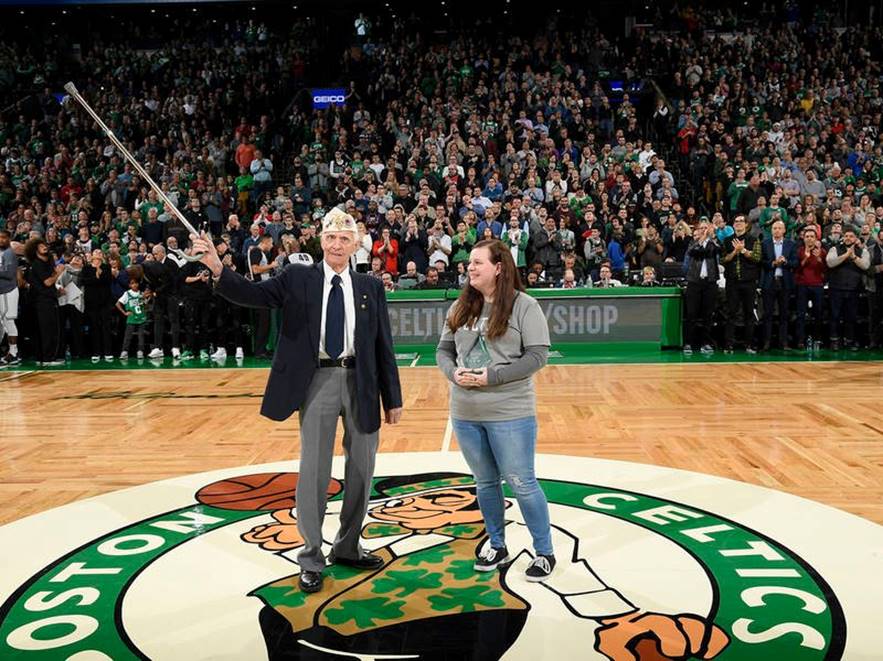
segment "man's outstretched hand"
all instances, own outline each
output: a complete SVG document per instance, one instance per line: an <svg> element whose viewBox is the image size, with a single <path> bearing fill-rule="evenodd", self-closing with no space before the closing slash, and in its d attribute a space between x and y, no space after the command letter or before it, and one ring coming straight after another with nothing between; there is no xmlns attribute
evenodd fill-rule
<svg viewBox="0 0 883 661"><path fill-rule="evenodd" d="M223 266L213 243L204 231L198 237L194 234L190 235L192 247L192 254L201 254L200 262L210 269L214 277L220 276Z"/></svg>

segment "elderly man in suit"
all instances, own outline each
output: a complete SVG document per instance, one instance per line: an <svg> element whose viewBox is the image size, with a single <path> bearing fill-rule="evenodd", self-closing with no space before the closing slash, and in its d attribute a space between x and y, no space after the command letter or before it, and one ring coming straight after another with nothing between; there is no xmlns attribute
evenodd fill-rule
<svg viewBox="0 0 883 661"><path fill-rule="evenodd" d="M778 307L779 321L779 339L783 349L788 350L788 325L790 306L790 298L795 289L794 271L799 267L796 242L785 237L785 222L778 220L772 224L771 238L763 240L761 254L762 274L761 285L763 304L764 338L763 351L770 350L773 316L776 307Z"/></svg>
<svg viewBox="0 0 883 661"><path fill-rule="evenodd" d="M229 268L224 268L210 239L192 236L194 253L203 253L202 262L211 269L218 294L240 306L282 308L283 321L261 411L268 418L280 421L299 411L301 443L301 457L296 496L297 523L305 544L297 557L301 568L299 587L307 593L321 590L326 559L322 550L322 528L338 417L344 422L345 490L339 529L328 561L361 569L377 569L384 561L360 548L360 530L367 509L377 448L381 397L387 424L396 424L401 417L402 397L382 282L349 269L349 259L360 243L354 218L335 208L324 217L321 237L324 259L312 267L285 269L281 275L262 282L250 282Z"/></svg>

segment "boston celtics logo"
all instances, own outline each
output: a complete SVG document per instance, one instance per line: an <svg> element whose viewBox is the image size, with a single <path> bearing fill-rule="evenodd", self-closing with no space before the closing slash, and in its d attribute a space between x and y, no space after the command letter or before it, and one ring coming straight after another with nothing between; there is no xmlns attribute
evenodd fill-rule
<svg viewBox="0 0 883 661"><path fill-rule="evenodd" d="M558 567L546 583L527 583L522 572L532 558L531 540L517 507L508 507L506 537L512 563L495 572L474 572L475 550L488 539L477 504L474 484L455 454L382 456L361 544L384 559L383 567L365 572L338 565L327 567L324 590L313 595L299 591L296 558L301 543L293 494L298 474L285 464L182 478L79 503L0 528L0 537L19 582L0 585L6 592L0 616L0 658L5 659L393 659L607 659L619 660L695 659L808 661L873 657L877 650L872 614L860 610L879 603L881 528L860 519L792 497L710 477L657 468L567 457L541 457L538 471L549 502ZM60 520L66 535L75 528L69 518L88 517L91 531L104 510L110 522L131 502L135 519L64 548L69 540L52 537ZM794 531L817 522L839 538L817 537L823 567L806 560ZM344 483L334 480L328 485L327 540L335 533ZM764 506L781 507L782 540L770 531ZM47 562L23 555L28 543L28 534L39 556L55 543L59 552ZM152 496L163 502L180 501L179 506L141 517ZM838 543L841 561L865 563L848 570L836 562ZM866 576L865 584L850 578L856 571ZM42 563L23 576L30 563Z"/></svg>

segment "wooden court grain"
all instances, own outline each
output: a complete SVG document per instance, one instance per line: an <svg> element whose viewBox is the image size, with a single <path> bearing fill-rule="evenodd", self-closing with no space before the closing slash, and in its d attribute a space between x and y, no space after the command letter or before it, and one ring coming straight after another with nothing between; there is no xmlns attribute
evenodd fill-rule
<svg viewBox="0 0 883 661"><path fill-rule="evenodd" d="M539 428L538 451L654 464L719 475L811 498L883 524L883 371L878 363L671 364L559 366L546 367L537 378ZM257 414L267 374L259 369L184 369L86 372L39 372L0 375L0 524L80 499L173 476L235 466L293 459L298 449L297 420L274 424ZM447 384L436 368L401 368L406 411L401 425L381 428L380 452L441 451L447 422ZM604 476L586 476L602 483Z"/></svg>

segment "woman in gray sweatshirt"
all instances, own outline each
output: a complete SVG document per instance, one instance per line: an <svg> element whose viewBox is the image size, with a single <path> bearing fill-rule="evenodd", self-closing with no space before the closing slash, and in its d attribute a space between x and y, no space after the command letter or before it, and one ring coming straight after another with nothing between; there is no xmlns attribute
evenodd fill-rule
<svg viewBox="0 0 883 661"><path fill-rule="evenodd" d="M491 571L509 558L505 543L505 504L501 484L503 478L515 494L522 514L532 537L536 556L526 571L527 580L542 581L550 575L555 565L547 501L535 477L534 461L537 426L535 410L536 400L532 375L546 364L550 342L547 321L537 301L525 293L509 249L500 240L483 240L472 249L467 270L468 280L458 299L450 308L436 354L437 363L450 382L450 401L452 425L465 458L475 477L479 504L489 536L488 542L478 547L475 570Z"/></svg>

